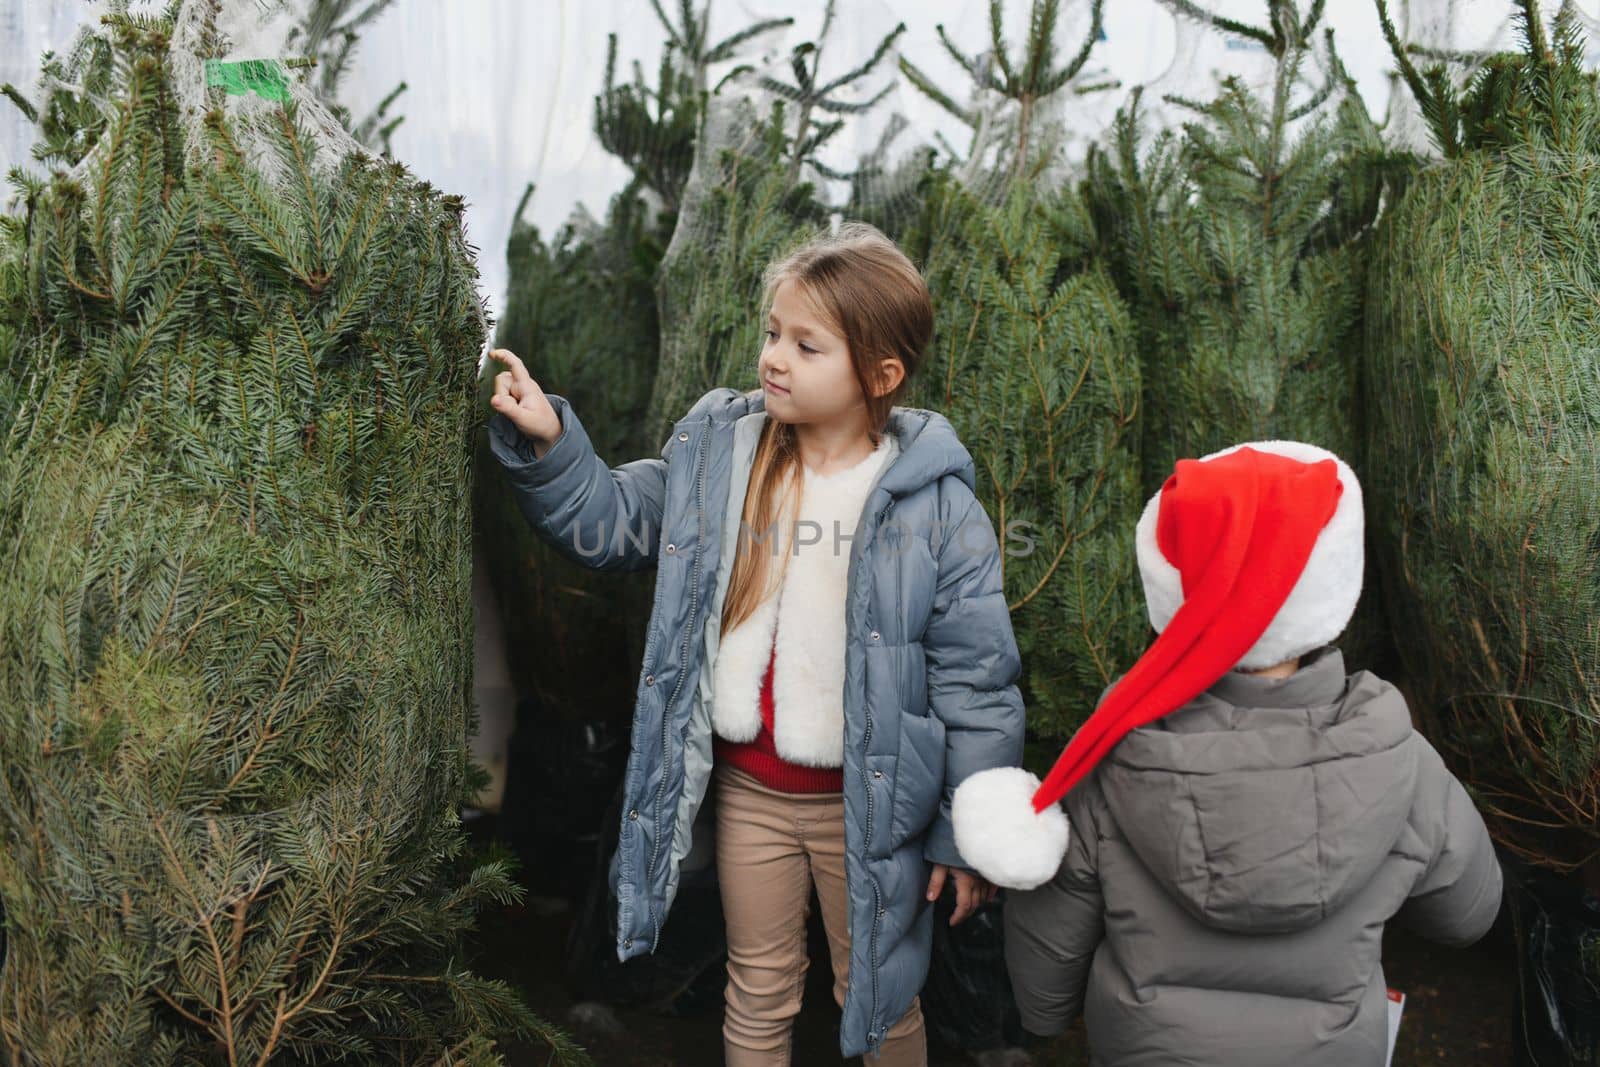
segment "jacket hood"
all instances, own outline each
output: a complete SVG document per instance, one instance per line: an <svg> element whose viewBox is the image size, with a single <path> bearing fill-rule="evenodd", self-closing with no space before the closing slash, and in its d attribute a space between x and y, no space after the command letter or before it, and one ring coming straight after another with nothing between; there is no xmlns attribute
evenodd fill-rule
<svg viewBox="0 0 1600 1067"><path fill-rule="evenodd" d="M1292 677L1275 681L1232 671L1200 697L1165 718L1129 733L1098 770L1099 784L1134 852L1162 886L1199 920L1215 928L1238 932L1285 932L1317 924L1367 884L1408 824L1418 767L1408 709L1394 687L1365 672L1346 677L1340 652L1329 647L1313 654Z"/></svg>
<svg viewBox="0 0 1600 1067"><path fill-rule="evenodd" d="M974 462L945 415L926 409L896 406L891 409L886 429L895 436L899 451L883 472L877 484L892 496L904 496L947 475L957 475L971 490L976 488ZM715 422L733 422L746 415L765 410L765 395L760 389L746 392L724 387L712 390L693 406L685 417L704 416Z"/></svg>

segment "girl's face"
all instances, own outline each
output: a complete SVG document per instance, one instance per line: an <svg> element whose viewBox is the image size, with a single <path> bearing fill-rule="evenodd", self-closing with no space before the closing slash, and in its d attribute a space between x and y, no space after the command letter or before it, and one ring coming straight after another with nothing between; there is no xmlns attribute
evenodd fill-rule
<svg viewBox="0 0 1600 1067"><path fill-rule="evenodd" d="M865 414L865 398L858 383L848 343L831 329L802 286L787 278L776 289L766 325L766 337L757 366L769 416L786 423L828 423Z"/></svg>

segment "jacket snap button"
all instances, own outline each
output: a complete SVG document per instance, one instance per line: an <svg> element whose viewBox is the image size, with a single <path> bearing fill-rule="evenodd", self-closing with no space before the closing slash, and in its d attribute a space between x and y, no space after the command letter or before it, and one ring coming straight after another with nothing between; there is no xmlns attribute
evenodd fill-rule
<svg viewBox="0 0 1600 1067"><path fill-rule="evenodd" d="M880 633L874 629L870 634L870 639L873 641L878 641L880 638Z"/></svg>
<svg viewBox="0 0 1600 1067"><path fill-rule="evenodd" d="M655 677L652 673L646 676L645 681L646 686L653 686L655 683Z"/></svg>
<svg viewBox="0 0 1600 1067"><path fill-rule="evenodd" d="M625 940L623 946L625 950L631 950L634 943L633 939L630 938Z"/></svg>
<svg viewBox="0 0 1600 1067"><path fill-rule="evenodd" d="M876 779L881 779L885 776L881 770L875 770L873 773L873 777Z"/></svg>
<svg viewBox="0 0 1600 1067"><path fill-rule="evenodd" d="M685 432L680 432L676 438L681 442L688 440L688 434Z"/></svg>
<svg viewBox="0 0 1600 1067"><path fill-rule="evenodd" d="M665 546L664 550L668 555L675 554L676 550L675 544L670 543Z"/></svg>
<svg viewBox="0 0 1600 1067"><path fill-rule="evenodd" d="M639 817L639 813L637 809L631 809L628 813L628 818L632 821L636 821Z"/></svg>

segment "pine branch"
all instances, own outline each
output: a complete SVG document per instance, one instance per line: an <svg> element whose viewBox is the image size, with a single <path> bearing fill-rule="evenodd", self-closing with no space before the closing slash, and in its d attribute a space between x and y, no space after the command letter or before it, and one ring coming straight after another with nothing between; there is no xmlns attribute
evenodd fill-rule
<svg viewBox="0 0 1600 1067"><path fill-rule="evenodd" d="M943 24L937 24L936 33L950 56L965 70L978 86L997 90L1001 89L1001 83L993 77L996 56L992 53L987 53L981 57L969 57L963 54L948 36Z"/></svg>
<svg viewBox="0 0 1600 1067"><path fill-rule="evenodd" d="M1389 12L1387 0L1376 0L1382 33L1401 74L1418 105L1435 138L1436 143L1446 158L1453 158L1461 152L1453 99L1449 101L1447 84L1441 82L1442 70L1430 71L1432 84L1421 75L1411 61L1408 52L1401 43Z"/></svg>
<svg viewBox="0 0 1600 1067"><path fill-rule="evenodd" d="M1079 51L1067 65L1054 77L1047 76L1047 64L1041 65L1040 96L1049 96L1076 78L1086 64L1103 28L1103 0L1093 0L1091 7L1091 24ZM1080 89L1079 93L1093 90Z"/></svg>
<svg viewBox="0 0 1600 1067"><path fill-rule="evenodd" d="M905 23L900 21L892 31L881 40L870 57L863 64L815 90L820 101L824 100L829 93L870 74L882 60L906 28Z"/></svg>
<svg viewBox="0 0 1600 1067"><path fill-rule="evenodd" d="M1227 33L1260 43L1275 55L1281 54L1281 45L1276 33L1207 11L1191 0L1157 0L1176 14L1213 27Z"/></svg>
<svg viewBox="0 0 1600 1067"><path fill-rule="evenodd" d="M1000 72L1002 89L1009 95L1018 79L1010 63L1009 50L1003 35L1003 16L1001 0L990 0L989 9L989 17L992 53L994 61ZM1040 0L1033 0L1033 11L1037 12Z"/></svg>
<svg viewBox="0 0 1600 1067"><path fill-rule="evenodd" d="M977 120L975 112L958 104L947 94L938 88L927 75L906 58L902 56L899 60L899 68L913 86L951 115L969 126L976 126Z"/></svg>
<svg viewBox="0 0 1600 1067"><path fill-rule="evenodd" d="M790 27L795 23L793 17L785 17L763 20L729 36L706 52L704 61L706 65L735 58L740 47L749 41L773 31Z"/></svg>
<svg viewBox="0 0 1600 1067"><path fill-rule="evenodd" d="M29 123L38 123L38 109L11 83L0 84L0 94L12 102L18 109Z"/></svg>
<svg viewBox="0 0 1600 1067"><path fill-rule="evenodd" d="M815 102L815 106L818 110L835 114L858 114L866 112L883 100L894 87L892 83L882 87L876 94L864 101L849 103L824 99Z"/></svg>

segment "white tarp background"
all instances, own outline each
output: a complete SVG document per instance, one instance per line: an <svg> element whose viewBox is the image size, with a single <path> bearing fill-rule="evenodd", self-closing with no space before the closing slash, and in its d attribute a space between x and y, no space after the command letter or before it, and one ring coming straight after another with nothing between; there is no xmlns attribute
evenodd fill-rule
<svg viewBox="0 0 1600 1067"><path fill-rule="evenodd" d="M665 38L648 0L400 0L365 33L343 96L355 114L363 115L402 79L409 87L395 109L406 118L393 139L394 152L428 180L468 198L470 237L480 250L484 286L493 307L501 305L506 282L503 249L517 200L528 181L537 183L528 215L548 235L580 204L597 217L628 176L625 167L602 149L592 131L593 98L602 86L607 33L618 33L620 79L626 80L636 59L651 78ZM1124 88L1086 100L1071 118L1081 138L1099 132L1133 84L1152 83L1146 99L1167 91L1202 97L1216 70L1248 75L1265 61L1258 47L1175 21L1156 0L1116 0L1105 5L1105 34L1089 64L1119 77ZM838 0L839 11L822 76L854 66L900 20L907 24L899 50L958 98L964 99L967 80L941 46L934 27L942 22L960 48L972 54L988 46L988 0ZM42 50L66 47L85 5L84 0L0 0L0 79L29 88ZM1389 59L1370 0L1328 4L1339 50L1375 116L1382 115L1389 99ZM814 38L821 25L825 0L712 0L713 41L764 17L794 16L794 27L761 39L746 59L782 60L794 43ZM957 123L904 82L868 118L850 124L824 158L845 168L876 142L884 117L898 110L912 122L907 138L943 130L953 144L965 143ZM1504 0L1410 0L1412 20L1437 24L1432 42L1470 48L1500 40L1512 6ZM26 161L31 136L19 112L0 101L0 168ZM1071 54L1087 26L1087 0L1066 0L1059 52ZM1200 0L1208 11L1260 23L1264 0ZM1024 37L1030 0L1005 0L1007 39L1015 50ZM891 77L887 72L862 87L874 91ZM1585 0L1579 8L1600 10L1600 0Z"/></svg>

